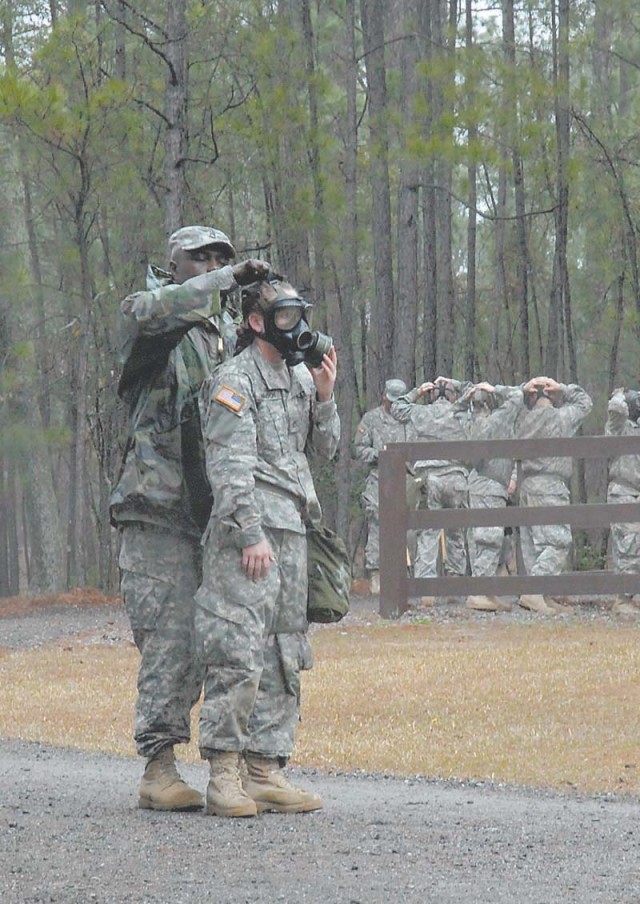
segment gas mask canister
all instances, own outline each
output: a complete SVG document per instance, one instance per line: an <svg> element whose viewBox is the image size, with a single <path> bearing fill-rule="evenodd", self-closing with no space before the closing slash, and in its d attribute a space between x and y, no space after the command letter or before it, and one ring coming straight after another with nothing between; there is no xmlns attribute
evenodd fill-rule
<svg viewBox="0 0 640 904"><path fill-rule="evenodd" d="M324 354L328 353L333 344L331 337L318 331L312 331L307 320L307 315L312 306L300 298L282 298L277 300L263 313L264 325L263 338L275 347L283 357L288 367L303 363L315 368L321 365Z"/></svg>

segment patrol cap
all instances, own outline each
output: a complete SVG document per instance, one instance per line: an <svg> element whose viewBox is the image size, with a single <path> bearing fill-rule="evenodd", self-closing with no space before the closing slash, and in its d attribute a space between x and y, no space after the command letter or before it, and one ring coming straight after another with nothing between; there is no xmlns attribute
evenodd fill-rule
<svg viewBox="0 0 640 904"><path fill-rule="evenodd" d="M188 251L214 245L223 246L230 257L235 258L236 252L228 236L220 230L208 226L194 225L180 228L168 238L170 257L173 258L174 251L178 248Z"/></svg>
<svg viewBox="0 0 640 904"><path fill-rule="evenodd" d="M406 384L401 379L391 379L386 381L384 388L384 394L389 401L394 402L407 392Z"/></svg>

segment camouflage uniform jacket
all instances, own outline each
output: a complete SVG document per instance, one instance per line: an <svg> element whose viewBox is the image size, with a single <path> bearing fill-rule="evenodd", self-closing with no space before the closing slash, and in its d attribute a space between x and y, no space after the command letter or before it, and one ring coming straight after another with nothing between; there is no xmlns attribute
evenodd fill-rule
<svg viewBox="0 0 640 904"><path fill-rule="evenodd" d="M456 405L443 398L437 399L430 404L418 404L418 386L393 403L391 410L394 417L399 421L408 425L407 440L417 442L448 441L467 440L467 427L468 417L467 413L458 409ZM437 469L441 472L460 472L467 473L467 464L462 461L428 460L416 462L415 467L419 469ZM471 384L452 381L458 391L461 395Z"/></svg>
<svg viewBox="0 0 640 904"><path fill-rule="evenodd" d="M406 441L407 429L406 425L399 422L381 405L365 413L358 426L354 441L354 455L360 461L370 465L373 469L377 469L379 452L388 444Z"/></svg>
<svg viewBox="0 0 640 904"><path fill-rule="evenodd" d="M471 413L471 399L460 400L457 404L460 410L470 410L470 417L467 428L467 435L470 440L497 440L514 438L517 420L523 405L523 394L521 388L500 385L495 387L495 397L498 404L488 415ZM473 470L478 476L494 480L507 489L512 476L513 464L511 459L486 458L473 462Z"/></svg>
<svg viewBox="0 0 640 904"><path fill-rule="evenodd" d="M340 424L335 401L318 402L312 377L304 363L291 368L269 364L255 342L219 368L203 386L200 405L208 474L217 476L210 528L223 532L220 542L242 548L265 540L263 526L305 533L305 523L319 524L321 511L314 486L307 456L318 454L330 460L336 452L340 434Z"/></svg>
<svg viewBox="0 0 640 904"><path fill-rule="evenodd" d="M197 400L202 383L232 349L223 339L223 333L229 334L229 316L220 310L219 289L235 288L232 268L227 266L207 275L207 283L218 282L218 289L204 289L199 286L200 276L180 284L171 283L130 295L121 304L124 331L122 356L123 366L118 392L129 408L129 435L120 471L110 501L112 522L117 525L132 521L150 523L199 539L209 518L211 493L207 480Z"/></svg>
<svg viewBox="0 0 640 904"><path fill-rule="evenodd" d="M517 432L518 438L537 438L568 437L575 435L581 424L591 410L593 403L586 391L576 384L561 384L564 398L560 407L547 407L525 411L518 424ZM522 479L539 476L549 478L559 478L567 485L571 477L573 464L570 456L526 460L522 462Z"/></svg>
<svg viewBox="0 0 640 904"><path fill-rule="evenodd" d="M609 467L609 493L615 493L624 495L640 493L640 455L624 455L611 460ZM608 413L605 428L605 436L625 436L640 435L640 424L628 417L628 406L623 392L617 392L610 399L608 405Z"/></svg>

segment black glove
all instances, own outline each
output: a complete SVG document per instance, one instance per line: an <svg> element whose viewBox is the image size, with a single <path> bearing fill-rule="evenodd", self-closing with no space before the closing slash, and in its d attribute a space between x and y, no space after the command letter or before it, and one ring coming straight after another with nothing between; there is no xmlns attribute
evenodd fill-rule
<svg viewBox="0 0 640 904"><path fill-rule="evenodd" d="M245 286L255 282L268 279L271 274L271 267L268 262L258 259L248 259L233 266L233 276L238 285Z"/></svg>

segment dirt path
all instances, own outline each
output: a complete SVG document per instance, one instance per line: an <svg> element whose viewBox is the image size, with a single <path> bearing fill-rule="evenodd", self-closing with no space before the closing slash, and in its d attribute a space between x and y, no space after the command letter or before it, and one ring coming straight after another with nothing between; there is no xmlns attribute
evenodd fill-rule
<svg viewBox="0 0 640 904"><path fill-rule="evenodd" d="M406 780L372 775L332 775L291 769L293 777L321 794L326 805L320 813L295 816L264 815L252 820L225 820L197 814L159 814L135 808L140 764L134 760L0 740L0 900L5 904L88 904L166 904L209 901L219 904L300 904L385 904L392 901L455 904L637 904L640 900L640 808L637 801L610 797L582 798L482 784ZM92 606L67 611L52 609L9 616L0 621L0 645L15 647L44 643L61 636L82 636L86 642L129 642L126 618L120 607ZM185 775L203 791L207 780L205 766L184 766ZM376 619L368 604L358 604L353 619ZM468 617L442 610L437 618Z"/></svg>
<svg viewBox="0 0 640 904"><path fill-rule="evenodd" d="M225 820L197 814L158 814L134 808L139 766L134 760L0 741L0 898L4 904L154 902L215 902L219 904L290 902L368 904L396 901L450 904L560 904L567 901L583 904L636 904L640 899L640 852L637 804L618 800L579 799L501 788L348 775L330 776L307 772L302 779L325 799L323 812L296 816L265 815L253 820ZM206 770L192 765L184 770L195 785L205 788Z"/></svg>

